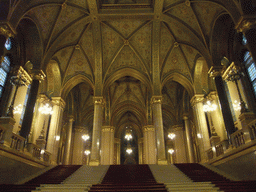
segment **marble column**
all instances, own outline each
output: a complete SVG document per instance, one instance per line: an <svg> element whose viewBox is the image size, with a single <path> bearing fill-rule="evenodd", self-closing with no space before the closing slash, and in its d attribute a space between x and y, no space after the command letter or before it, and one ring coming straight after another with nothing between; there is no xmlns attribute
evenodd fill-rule
<svg viewBox="0 0 256 192"><path fill-rule="evenodd" d="M49 115L41 114L43 113L39 112L40 107L43 107L46 103L50 103L50 99L44 94L40 94L37 99L36 105L35 107L33 120L31 129L32 137L32 143L35 143L38 138L39 137L41 132L43 128L43 126L47 127L48 123L47 118L49 121ZM44 128L45 133L47 132L46 128L45 130ZM46 126L44 125L47 124ZM48 119L47 117L48 115Z"/></svg>
<svg viewBox="0 0 256 192"><path fill-rule="evenodd" d="M100 163L100 146L101 132L103 116L103 106L104 104L103 97L94 97L94 113L93 128L92 141L91 154L90 163L88 163L92 166L98 166Z"/></svg>
<svg viewBox="0 0 256 192"><path fill-rule="evenodd" d="M243 33L247 40L247 47L249 48L249 52L250 51L254 61L256 62L256 20L255 15L242 15L236 26L237 31Z"/></svg>
<svg viewBox="0 0 256 192"><path fill-rule="evenodd" d="M68 124L66 132L66 139L64 153L64 160L63 158L64 165L69 165L70 163L70 159L71 155L70 154L71 144L72 134L72 130L74 119L74 117L72 116L67 117L69 118Z"/></svg>
<svg viewBox="0 0 256 192"><path fill-rule="evenodd" d="M153 117L154 127L156 131L156 136L157 154L157 164L162 164L166 165L167 163L165 148L164 133L163 127L162 110L161 104L162 100L162 96L153 96L152 99Z"/></svg>
<svg viewBox="0 0 256 192"><path fill-rule="evenodd" d="M144 163L143 158L143 138L140 138L138 141L138 148L139 160L139 164L144 164L143 161Z"/></svg>
<svg viewBox="0 0 256 192"><path fill-rule="evenodd" d="M83 164L84 148L84 142L82 138L82 136L86 133L86 129L84 127L76 126L74 128L74 140L73 149L72 164L75 165L81 165ZM88 142L87 140L86 142Z"/></svg>
<svg viewBox="0 0 256 192"><path fill-rule="evenodd" d="M59 142L60 141L56 139L56 136L59 136L60 129L60 125L62 122L62 117L65 105L65 101L60 97L52 97L53 113L51 119L48 135L47 144L46 143L47 147L46 146L47 151L51 153L52 154L51 158L52 163L55 164L57 163L57 151Z"/></svg>
<svg viewBox="0 0 256 192"><path fill-rule="evenodd" d="M186 146L183 144L186 143L185 138L185 132L184 134L185 129L184 129L183 125L174 125L173 127L172 125L171 131L175 134L175 138L173 140L174 144L174 148L175 152L171 157L173 158L175 154L175 163L187 163Z"/></svg>
<svg viewBox="0 0 256 192"><path fill-rule="evenodd" d="M114 164L118 165L119 163L120 165L120 153L121 147L120 146L121 140L117 138L115 138L114 154Z"/></svg>
<svg viewBox="0 0 256 192"><path fill-rule="evenodd" d="M112 165L114 162L114 127L110 126L104 126L102 127L101 144L101 165Z"/></svg>
<svg viewBox="0 0 256 192"><path fill-rule="evenodd" d="M210 149L211 147L209 138L209 134L208 129L205 113L203 110L203 106L204 96L203 94L197 94L192 97L191 102L193 109L196 127L197 127L197 135L198 137L201 156L201 160L202 162L206 162L208 158L207 157L206 151Z"/></svg>
<svg viewBox="0 0 256 192"><path fill-rule="evenodd" d="M153 125L147 125L149 126L145 126L143 130L144 149L145 160L145 164L155 164L157 163L156 152L156 148L155 133L155 129Z"/></svg>
<svg viewBox="0 0 256 192"><path fill-rule="evenodd" d="M185 128L185 132L187 147L188 157L189 163L194 163L195 161L195 157L193 145L192 135L192 131L190 125L189 119L187 115L184 115L183 117Z"/></svg>
<svg viewBox="0 0 256 192"><path fill-rule="evenodd" d="M221 74L221 72L223 68L222 66L212 66L209 72L211 77L214 77L215 83L217 90L218 95L221 106L221 109L224 121L225 126L228 136L229 139L230 137L230 135L235 132L236 129L235 128L231 111L227 97L226 92Z"/></svg>
<svg viewBox="0 0 256 192"><path fill-rule="evenodd" d="M23 120L21 129L20 134L22 137L26 138L29 136L32 124L34 109L36 102L38 92L39 88L40 82L45 79L46 76L42 70L32 70L32 72L31 76L33 80L31 85L30 92L28 97L28 101L26 107Z"/></svg>

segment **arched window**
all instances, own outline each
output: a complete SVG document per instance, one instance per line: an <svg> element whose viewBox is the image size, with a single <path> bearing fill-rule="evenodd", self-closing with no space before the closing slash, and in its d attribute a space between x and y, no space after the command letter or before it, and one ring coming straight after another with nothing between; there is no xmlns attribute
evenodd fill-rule
<svg viewBox="0 0 256 192"><path fill-rule="evenodd" d="M9 74L10 68L10 58L7 56L5 56L3 61L1 62L0 71L0 99L1 97L3 92L7 77L8 72Z"/></svg>
<svg viewBox="0 0 256 192"><path fill-rule="evenodd" d="M250 83L251 81L252 87L255 95L256 97L256 65L249 51L246 51L244 55L243 61L244 59L244 65L246 69L247 73L249 77Z"/></svg>

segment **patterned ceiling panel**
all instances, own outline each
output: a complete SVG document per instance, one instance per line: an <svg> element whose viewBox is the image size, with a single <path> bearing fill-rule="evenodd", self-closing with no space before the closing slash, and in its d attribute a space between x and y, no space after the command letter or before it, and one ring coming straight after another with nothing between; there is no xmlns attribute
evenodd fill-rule
<svg viewBox="0 0 256 192"><path fill-rule="evenodd" d="M185 4L185 3L179 4L181 5L176 6L168 11L168 13L179 19L185 23L193 29L194 29L197 34L199 35L203 34L201 33L201 29L200 27L197 19L191 7Z"/></svg>
<svg viewBox="0 0 256 192"><path fill-rule="evenodd" d="M193 73L195 61L197 55L200 55L199 52L192 47L187 45L181 44L180 46L186 57L186 59L189 65L190 71L192 73Z"/></svg>
<svg viewBox="0 0 256 192"><path fill-rule="evenodd" d="M131 18L130 19L128 15L127 17L119 19L116 19L110 20L107 22L120 33L123 37L127 39L132 33L142 25L143 25L145 21Z"/></svg>
<svg viewBox="0 0 256 192"><path fill-rule="evenodd" d="M64 75L68 65L69 59L71 57L71 53L73 52L74 47L72 46L68 47L67 47L57 52L53 57L55 59L57 57L56 61L57 60L58 60L60 64L60 66L61 74Z"/></svg>
<svg viewBox="0 0 256 192"><path fill-rule="evenodd" d="M224 10L220 6L215 3L207 2L196 2L192 4L193 9L194 9L198 19L201 27L206 37L207 43L209 44L210 33L213 25L214 20L219 13L220 13Z"/></svg>
<svg viewBox="0 0 256 192"><path fill-rule="evenodd" d="M166 25L162 23L161 28L161 35L160 39L161 37L160 44L160 53L159 57L160 67L162 67L163 63L164 62L166 57L168 53L168 52L173 45L175 41L174 37L172 35L168 29L167 29Z"/></svg>
<svg viewBox="0 0 256 192"><path fill-rule="evenodd" d="M127 67L135 69L141 72L146 71L144 67L138 57L130 47L131 46L127 45L123 47L123 48L120 52L116 59L112 65L111 67L110 65L110 70L107 72L110 74L120 69Z"/></svg>
<svg viewBox="0 0 256 192"><path fill-rule="evenodd" d="M187 78L191 80L190 72L189 72L187 60L186 60L185 56L181 50L180 47L174 47L171 52L167 59L163 69L162 78L163 79L167 75L173 72L177 72L181 74L184 74Z"/></svg>
<svg viewBox="0 0 256 192"><path fill-rule="evenodd" d="M79 38L84 31L87 26L88 25L85 25L83 21L87 18L82 19L80 22L78 22L72 26L72 30L70 29L65 31L63 37L64 37L58 45L59 48L60 46L60 48L64 46L74 44L72 45L77 44L77 41L78 43L80 39Z"/></svg>
<svg viewBox="0 0 256 192"><path fill-rule="evenodd" d="M164 0L164 6L165 8L171 5L173 5L181 3L185 1L186 0Z"/></svg>
<svg viewBox="0 0 256 192"><path fill-rule="evenodd" d="M68 0L68 2L75 4L87 10L88 10L88 5L86 0Z"/></svg>
<svg viewBox="0 0 256 192"><path fill-rule="evenodd" d="M71 77L78 74L86 75L88 77L92 80L93 74L90 68L89 63L88 63L86 58L81 49L76 49L75 47L74 54L73 52L72 57L69 63L69 65L66 71L65 78L65 82Z"/></svg>
<svg viewBox="0 0 256 192"><path fill-rule="evenodd" d="M67 5L63 5L65 6L62 6L61 12L54 27L53 36L54 37L55 37L66 27L73 21L78 18L84 15L84 12L83 12L76 8Z"/></svg>
<svg viewBox="0 0 256 192"><path fill-rule="evenodd" d="M93 38L92 25L89 25L86 29L86 30L80 40L79 44L81 47L83 51L84 51L90 62L91 67L94 69L94 51Z"/></svg>
<svg viewBox="0 0 256 192"><path fill-rule="evenodd" d="M129 42L132 44L135 49L143 59L143 61L150 70L151 64L151 47L152 29L152 23L150 22L151 23L147 24L144 26L137 32L132 36Z"/></svg>
<svg viewBox="0 0 256 192"><path fill-rule="evenodd" d="M116 55L118 50L120 49L124 42L120 35L115 31L111 28L105 24L103 24L101 25L102 33L102 39L103 57L103 69L105 73L106 71L106 70L113 60L115 55Z"/></svg>
<svg viewBox="0 0 256 192"><path fill-rule="evenodd" d="M57 18L60 8L60 6L52 5L42 5L31 10L28 14L30 17L34 18L38 21L42 37L43 37L44 43L49 37L50 33L55 21Z"/></svg>

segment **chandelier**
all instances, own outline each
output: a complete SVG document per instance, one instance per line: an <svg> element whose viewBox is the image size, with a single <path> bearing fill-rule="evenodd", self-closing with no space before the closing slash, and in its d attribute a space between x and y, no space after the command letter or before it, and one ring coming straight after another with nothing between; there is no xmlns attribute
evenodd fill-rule
<svg viewBox="0 0 256 192"><path fill-rule="evenodd" d="M85 149L84 154L88 156L91 152L89 151L91 150L86 150Z"/></svg>
<svg viewBox="0 0 256 192"><path fill-rule="evenodd" d="M39 112L46 115L50 114L50 116L53 112L53 110L51 106L47 103L45 105L39 108Z"/></svg>
<svg viewBox="0 0 256 192"><path fill-rule="evenodd" d="M22 106L20 103L19 106L18 104L15 108L14 106L13 113L14 114L21 114L22 112L23 107Z"/></svg>
<svg viewBox="0 0 256 192"><path fill-rule="evenodd" d="M168 151L168 153L173 154L174 153L174 149L170 148Z"/></svg>
<svg viewBox="0 0 256 192"><path fill-rule="evenodd" d="M128 154L131 154L133 151L130 144L128 144L126 151Z"/></svg>
<svg viewBox="0 0 256 192"><path fill-rule="evenodd" d="M169 133L168 136L172 141L176 136L174 133Z"/></svg>
<svg viewBox="0 0 256 192"><path fill-rule="evenodd" d="M206 102L207 103L203 105L203 110L204 112L208 112L215 111L217 109L217 105L216 104L212 104L209 100Z"/></svg>

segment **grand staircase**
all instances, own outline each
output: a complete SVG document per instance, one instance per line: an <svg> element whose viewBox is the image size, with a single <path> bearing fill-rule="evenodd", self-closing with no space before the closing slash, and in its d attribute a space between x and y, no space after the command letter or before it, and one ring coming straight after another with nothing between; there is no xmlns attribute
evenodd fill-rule
<svg viewBox="0 0 256 192"><path fill-rule="evenodd" d="M175 166L185 174L192 180L195 182L210 182L220 189L221 191L230 192L255 192L256 190L256 181L232 181L208 169L200 164L194 163L187 164L183 163L185 164L175 164Z"/></svg>
<svg viewBox="0 0 256 192"><path fill-rule="evenodd" d="M192 192L196 191L213 192L217 191L234 192L256 191L256 181L232 181L223 177L199 164L193 164L158 165L122 165L100 166L93 167L87 166L79 166L75 165L69 166L58 166L22 185L0 185L0 192L29 192L31 191L36 192L40 191L49 192L86 192L129 192L133 191L144 192L150 191L163 192L169 191L174 192Z"/></svg>

